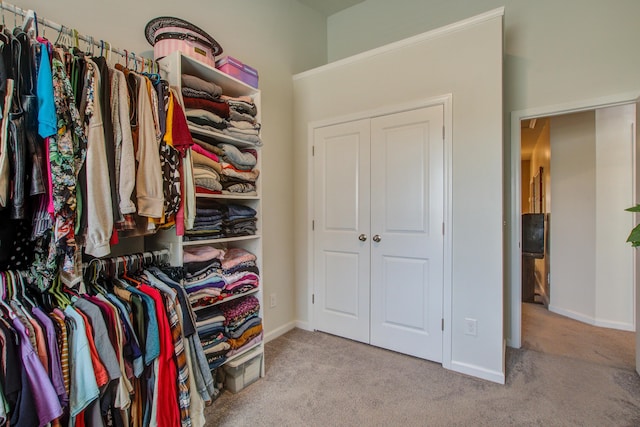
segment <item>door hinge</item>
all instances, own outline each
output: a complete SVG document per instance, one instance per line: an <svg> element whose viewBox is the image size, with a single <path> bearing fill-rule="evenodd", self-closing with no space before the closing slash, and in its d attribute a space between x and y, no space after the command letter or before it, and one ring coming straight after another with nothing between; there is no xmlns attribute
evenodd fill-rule
<svg viewBox="0 0 640 427"><path fill-rule="evenodd" d="M443 125L442 130L442 137L444 141L445 138L445 128Z"/></svg>
<svg viewBox="0 0 640 427"><path fill-rule="evenodd" d="M312 304L315 304L315 294L312 294Z"/></svg>
<svg viewBox="0 0 640 427"><path fill-rule="evenodd" d="M315 146L312 146L312 156L315 156Z"/></svg>
<svg viewBox="0 0 640 427"><path fill-rule="evenodd" d="M442 235L445 235L445 224L443 221L442 226Z"/></svg>
<svg viewBox="0 0 640 427"><path fill-rule="evenodd" d="M312 231L316 230L315 229L315 220L312 220Z"/></svg>
<svg viewBox="0 0 640 427"><path fill-rule="evenodd" d="M442 317L441 322L441 331L444 331L444 320Z"/></svg>

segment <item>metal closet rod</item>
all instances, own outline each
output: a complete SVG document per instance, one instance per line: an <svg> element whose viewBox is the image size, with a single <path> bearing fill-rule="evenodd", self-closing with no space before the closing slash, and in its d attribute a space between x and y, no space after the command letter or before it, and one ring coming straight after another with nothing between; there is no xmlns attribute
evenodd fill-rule
<svg viewBox="0 0 640 427"><path fill-rule="evenodd" d="M23 23L23 28L29 27L35 15L37 18L37 23L44 25L56 31L60 34L65 34L75 39L75 41L81 40L108 52L112 52L117 54L128 60L130 59L143 65L149 63L150 69L154 62L152 59L136 56L135 53L125 50L121 50L114 48L107 42L103 40L97 40L90 36L81 35L77 30L69 28L44 18L39 17L34 11L22 9L19 7L0 0L0 9L8 11L27 19L26 26ZM4 14L3 16L3 24L4 22Z"/></svg>

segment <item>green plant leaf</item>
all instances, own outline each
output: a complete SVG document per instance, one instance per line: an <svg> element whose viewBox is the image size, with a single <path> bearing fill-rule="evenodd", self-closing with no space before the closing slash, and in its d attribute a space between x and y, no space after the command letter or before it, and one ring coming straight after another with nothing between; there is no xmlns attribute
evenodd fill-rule
<svg viewBox="0 0 640 427"><path fill-rule="evenodd" d="M636 205L636 206L625 209L625 211L632 212L640 212L640 204Z"/></svg>
<svg viewBox="0 0 640 427"><path fill-rule="evenodd" d="M627 242L631 242L632 243L634 247L640 245L640 223L633 228L633 229L627 239Z"/></svg>

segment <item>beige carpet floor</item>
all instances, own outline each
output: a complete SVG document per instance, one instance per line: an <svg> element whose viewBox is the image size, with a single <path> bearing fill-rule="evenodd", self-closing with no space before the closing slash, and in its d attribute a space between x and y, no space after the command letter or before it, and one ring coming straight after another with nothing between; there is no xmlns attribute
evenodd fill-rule
<svg viewBox="0 0 640 427"><path fill-rule="evenodd" d="M441 365L325 334L295 329L265 345L266 376L238 393L225 392L207 411L207 425L216 426L640 426L640 379L634 368L634 334L607 330L591 332L560 316L556 317L539 306L524 304L524 345L522 349L507 349L507 380L504 386L445 370Z"/></svg>

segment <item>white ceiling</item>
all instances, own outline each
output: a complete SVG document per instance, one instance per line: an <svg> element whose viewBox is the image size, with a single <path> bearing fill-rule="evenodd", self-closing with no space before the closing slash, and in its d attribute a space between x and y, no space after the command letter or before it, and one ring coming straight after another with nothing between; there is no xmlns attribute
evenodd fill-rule
<svg viewBox="0 0 640 427"><path fill-rule="evenodd" d="M334 14L364 1L365 0L297 0L298 2L303 4L327 16Z"/></svg>

